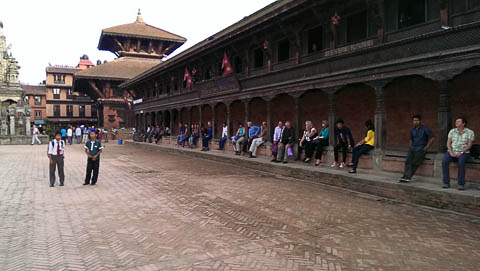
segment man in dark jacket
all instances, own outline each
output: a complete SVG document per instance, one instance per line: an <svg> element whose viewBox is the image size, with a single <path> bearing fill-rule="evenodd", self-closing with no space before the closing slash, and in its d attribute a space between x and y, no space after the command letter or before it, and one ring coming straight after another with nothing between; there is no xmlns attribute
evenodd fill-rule
<svg viewBox="0 0 480 271"><path fill-rule="evenodd" d="M350 129L344 125L344 121L340 119L337 121L336 126L334 130L335 134L335 141L334 152L335 160L331 166L332 167L340 166L340 168L344 168L348 150L351 149L354 144L354 141ZM339 150L341 150L343 155L343 159L341 163L339 163L338 154Z"/></svg>
<svg viewBox="0 0 480 271"><path fill-rule="evenodd" d="M291 149L292 154L296 143L295 130L291 125L290 121L286 121L288 122L285 122L285 127L283 130L281 142L279 142L278 146L278 150L276 162L281 162L283 159L283 163L288 163L288 149ZM293 154L290 156L293 157Z"/></svg>

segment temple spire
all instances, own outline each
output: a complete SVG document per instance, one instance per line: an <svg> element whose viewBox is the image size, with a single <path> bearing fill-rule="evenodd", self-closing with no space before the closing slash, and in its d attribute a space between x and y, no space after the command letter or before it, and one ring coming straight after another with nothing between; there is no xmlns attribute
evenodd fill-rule
<svg viewBox="0 0 480 271"><path fill-rule="evenodd" d="M139 23L144 23L141 13L140 9L138 9L138 12L136 22Z"/></svg>

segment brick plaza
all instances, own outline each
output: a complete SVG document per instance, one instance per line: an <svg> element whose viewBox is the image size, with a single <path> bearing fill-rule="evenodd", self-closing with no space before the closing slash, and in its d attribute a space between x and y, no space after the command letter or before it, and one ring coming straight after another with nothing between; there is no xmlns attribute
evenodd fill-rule
<svg viewBox="0 0 480 271"><path fill-rule="evenodd" d="M68 146L66 153L66 179L64 187L48 188L48 162L46 158L46 146L0 146L0 270L336 270L480 270L480 221L474 218L392 202L379 198L269 174L211 161L139 149L132 145L107 144L101 162L98 186L82 186L86 161L81 145Z"/></svg>

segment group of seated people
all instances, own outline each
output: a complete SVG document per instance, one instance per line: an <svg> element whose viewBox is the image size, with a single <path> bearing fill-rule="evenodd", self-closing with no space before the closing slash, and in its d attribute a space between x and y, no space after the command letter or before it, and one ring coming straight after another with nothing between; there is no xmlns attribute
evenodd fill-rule
<svg viewBox="0 0 480 271"><path fill-rule="evenodd" d="M300 138L296 139L296 132L290 121L283 122L279 121L274 130L272 145L272 162L287 163L291 159L308 163L315 159L315 167L320 164L324 148L328 146L330 133L328 121L322 120L321 129L317 130L311 121L306 121L304 130ZM355 143L352 133L343 120L338 119L334 128L333 150L335 159L331 166L341 168L350 167L349 173L356 173L360 156L373 150L375 146L375 130L373 122L369 120L365 121L364 126L365 137L359 142ZM443 175L443 188L450 188L449 166L452 161L458 162L458 188L464 191L465 179L465 164L469 157L474 139L474 132L466 127L466 119L458 116L455 123L456 127L448 133L447 150L442 161ZM408 183L424 160L425 155L435 139L433 134L421 121L421 116L417 115L412 117L413 127L410 131L410 146L405 165L404 173L399 181ZM238 123L238 127L231 139L233 149L236 155L248 154L251 159L257 157L257 149L268 140L268 131L267 122L262 122L260 126L256 126L252 122L248 122L245 128L242 123ZM209 121L206 128L196 124L180 124L180 132L177 138L177 145L183 147L187 146L191 148L196 147L198 140L202 137L202 151L209 151L209 142L212 138L212 125ZM168 131L157 126L147 128L147 139L155 138L156 143ZM229 134L227 123L223 123L222 132L219 142L219 150L223 150ZM347 164L347 154L351 150L353 159ZM342 160L339 159L339 152L342 152Z"/></svg>
<svg viewBox="0 0 480 271"><path fill-rule="evenodd" d="M157 145L161 139L165 136L170 136L170 128L157 125L158 126L148 125L147 126L143 132L144 136L143 141L146 142L150 143L155 142Z"/></svg>
<svg viewBox="0 0 480 271"><path fill-rule="evenodd" d="M182 124L180 121L179 126L179 133L177 136L177 140L176 145L178 146L185 147L185 145L190 148L196 148L199 139L202 138L202 151L209 151L209 142L212 138L213 134L211 122L210 121L207 123L207 127L200 126L200 124L193 124L189 125L188 123Z"/></svg>

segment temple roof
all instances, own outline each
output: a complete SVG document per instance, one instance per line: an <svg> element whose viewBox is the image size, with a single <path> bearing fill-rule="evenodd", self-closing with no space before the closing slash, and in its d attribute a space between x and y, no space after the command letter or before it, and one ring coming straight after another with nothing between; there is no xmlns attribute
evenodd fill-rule
<svg viewBox="0 0 480 271"><path fill-rule="evenodd" d="M139 74L147 70L160 63L160 60L140 58L130 57L122 57L116 59L113 61L102 64L86 69L75 72L75 77L77 80L85 78L97 79L118 80L122 81L130 79Z"/></svg>
<svg viewBox="0 0 480 271"><path fill-rule="evenodd" d="M182 43L183 44L186 40L186 38L180 36L156 27L146 24L143 20L139 9L136 21L129 24L125 24L108 28L103 29L102 32L98 47L98 49L103 50L109 50L104 46L103 41L104 36L108 36L130 37L148 39L155 40L159 40Z"/></svg>

